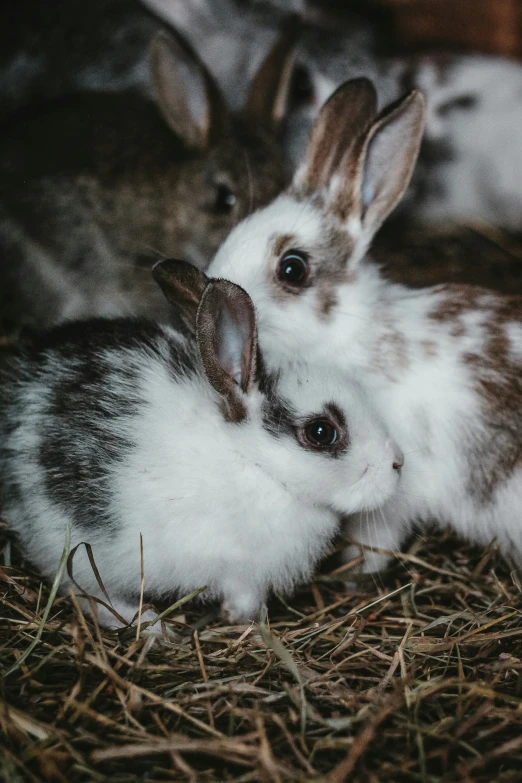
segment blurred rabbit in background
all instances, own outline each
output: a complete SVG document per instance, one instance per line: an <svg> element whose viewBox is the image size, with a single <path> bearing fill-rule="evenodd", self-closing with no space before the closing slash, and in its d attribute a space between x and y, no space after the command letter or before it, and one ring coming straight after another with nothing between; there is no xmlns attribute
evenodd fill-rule
<svg viewBox="0 0 522 783"><path fill-rule="evenodd" d="M162 31L152 41L150 68L155 103L134 89L111 93L90 91L18 113L4 126L0 156L0 248L4 259L0 268L0 307L10 329L24 323L47 325L66 319L96 315L111 316L127 314L167 317L166 307L146 271L158 257L184 257L203 269L233 226L242 217L275 197L287 182L287 172L277 134L286 109L297 27L291 22L280 33L254 75L243 111L231 115L211 74L179 34Z"/></svg>

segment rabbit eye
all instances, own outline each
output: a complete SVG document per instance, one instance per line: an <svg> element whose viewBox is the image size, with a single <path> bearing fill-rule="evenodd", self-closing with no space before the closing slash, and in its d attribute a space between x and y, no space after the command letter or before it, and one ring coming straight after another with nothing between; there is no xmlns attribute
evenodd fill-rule
<svg viewBox="0 0 522 783"><path fill-rule="evenodd" d="M237 197L227 185L223 184L219 184L216 189L216 195L214 209L220 214L229 214L233 209L237 201Z"/></svg>
<svg viewBox="0 0 522 783"><path fill-rule="evenodd" d="M339 436L336 428L331 422L326 419L317 419L308 423L304 429L304 436L309 445L316 449L327 449L332 446L337 442Z"/></svg>
<svg viewBox="0 0 522 783"><path fill-rule="evenodd" d="M279 264L278 271L278 277L280 281L292 287L301 287L306 283L309 272L309 265L307 256L303 253L293 250L289 250L282 258Z"/></svg>

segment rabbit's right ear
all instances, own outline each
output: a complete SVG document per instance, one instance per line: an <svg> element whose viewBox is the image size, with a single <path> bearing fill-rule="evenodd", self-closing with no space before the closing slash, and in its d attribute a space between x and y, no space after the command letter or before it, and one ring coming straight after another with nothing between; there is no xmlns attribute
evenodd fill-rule
<svg viewBox="0 0 522 783"><path fill-rule="evenodd" d="M253 124L271 132L275 132L286 115L288 108L291 81L293 73L297 42L301 33L301 22L297 15L291 14L282 26L276 40L261 64L253 78L249 89L245 111L246 115Z"/></svg>
<svg viewBox="0 0 522 783"><path fill-rule="evenodd" d="M160 110L167 124L188 148L201 151L218 142L224 132L228 122L228 112L217 85L215 81L205 66L181 35L174 30L171 35L161 30L152 40L150 53L152 77Z"/></svg>
<svg viewBox="0 0 522 783"><path fill-rule="evenodd" d="M197 315L197 341L207 379L223 399L226 418L232 422L241 422L246 416L245 395L253 389L257 376L257 331L254 305L248 294L239 286L228 281L219 279L210 281L201 300Z"/></svg>
<svg viewBox="0 0 522 783"><path fill-rule="evenodd" d="M196 334L196 318L199 304L210 279L201 271L186 261L167 259L157 262L152 269L153 277L160 287L168 302L173 305L190 333Z"/></svg>

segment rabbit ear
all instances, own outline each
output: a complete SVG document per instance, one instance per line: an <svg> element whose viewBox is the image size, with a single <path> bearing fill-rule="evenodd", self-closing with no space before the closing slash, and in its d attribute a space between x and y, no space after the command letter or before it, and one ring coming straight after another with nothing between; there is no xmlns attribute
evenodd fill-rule
<svg viewBox="0 0 522 783"><path fill-rule="evenodd" d="M418 156L424 130L425 114L425 103L423 95L418 91L413 91L379 118L368 135L361 160L358 178L361 222L365 233L372 236L399 202L410 182Z"/></svg>
<svg viewBox="0 0 522 783"><path fill-rule="evenodd" d="M374 85L368 78L358 78L347 82L340 86L326 102L313 124L303 163L299 167L294 178L293 187L298 193L309 195L329 185L331 178L347 155L351 156L354 162L358 161L364 137L377 115L377 97Z"/></svg>
<svg viewBox="0 0 522 783"><path fill-rule="evenodd" d="M282 26L279 35L254 76L249 89L245 112L247 116L255 125L271 132L275 132L286 115L288 108L288 102L296 48L301 29L301 24L297 15L290 15Z"/></svg>
<svg viewBox="0 0 522 783"><path fill-rule="evenodd" d="M167 124L188 148L202 151L217 142L224 132L228 121L228 112L216 83L204 65L180 34L173 30L173 35L161 31L152 40L150 53L152 77L160 110Z"/></svg>
<svg viewBox="0 0 522 783"><path fill-rule="evenodd" d="M206 375L210 383L224 400L226 417L229 421L240 422L247 416L244 395L252 389L257 375L257 330L254 306L248 294L239 286L224 280L213 280L209 284L201 300L197 315L197 340Z"/></svg>
<svg viewBox="0 0 522 783"><path fill-rule="evenodd" d="M166 259L155 264L152 269L153 278L157 282L169 303L173 304L191 334L196 334L196 319L198 307L209 280L203 272L187 262L173 259Z"/></svg>
<svg viewBox="0 0 522 783"><path fill-rule="evenodd" d="M360 221L365 240L369 240L397 204L409 184L417 158L424 128L425 103L421 92L414 91L376 118L377 103L375 89L370 81L364 78L350 81L341 86L325 104L314 124L303 163L294 176L293 189L298 196L306 196L321 190L328 209L344 223L353 219Z"/></svg>

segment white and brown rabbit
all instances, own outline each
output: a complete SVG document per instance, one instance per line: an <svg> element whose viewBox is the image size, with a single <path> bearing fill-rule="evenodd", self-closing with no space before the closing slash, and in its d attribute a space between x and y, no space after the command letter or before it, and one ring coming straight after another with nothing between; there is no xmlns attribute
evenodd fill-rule
<svg viewBox="0 0 522 783"><path fill-rule="evenodd" d="M86 94L61 101L46 110L26 113L3 132L0 142L0 304L2 312L38 325L48 325L70 318L149 313L161 318L167 311L146 269L160 256L181 256L204 268L228 232L241 217L273 198L288 181L282 150L277 141L277 129L284 116L297 29L292 20L282 30L254 77L245 108L238 116L228 112L215 81L201 61L179 35L161 33L152 41L151 68L158 105L135 92Z"/></svg>
<svg viewBox="0 0 522 783"><path fill-rule="evenodd" d="M3 514L35 564L48 576L55 574L70 525L72 547L87 541L117 617L107 605L100 604L100 619L106 626L131 621L137 612L140 586L140 533L143 538L145 593L152 600L208 586L202 598L218 599L231 620L255 619L270 590L289 592L299 580L306 579L338 528L340 515L377 507L391 498L399 486L403 458L359 386L334 370L326 373L295 361L292 369L271 373L258 350L255 310L249 297L240 287L223 280L208 280L203 273L183 262L163 261L152 270L167 299L180 310L188 328L185 334L143 319L97 319L55 326L5 359L0 392L0 471L3 493ZM88 594L104 599L83 548L75 553L73 577Z"/></svg>
<svg viewBox="0 0 522 783"><path fill-rule="evenodd" d="M257 212L234 229L209 268L212 275L223 275L245 287L258 310L260 345L272 363L290 361L295 351L317 365L355 372L373 399L392 436L406 454L400 498L370 517L362 513L349 521L348 532L358 543L390 550L398 549L415 521L439 520L475 542L486 543L495 537L504 550L522 560L522 297L497 295L475 286L443 285L415 290L386 281L366 253L376 231L398 202L409 183L419 149L424 121L424 102L420 93L413 92L381 115L377 115L375 88L366 79L345 83L327 102L315 123L304 158L290 189L266 208ZM367 551L366 568L373 571L384 564L388 557Z"/></svg>

